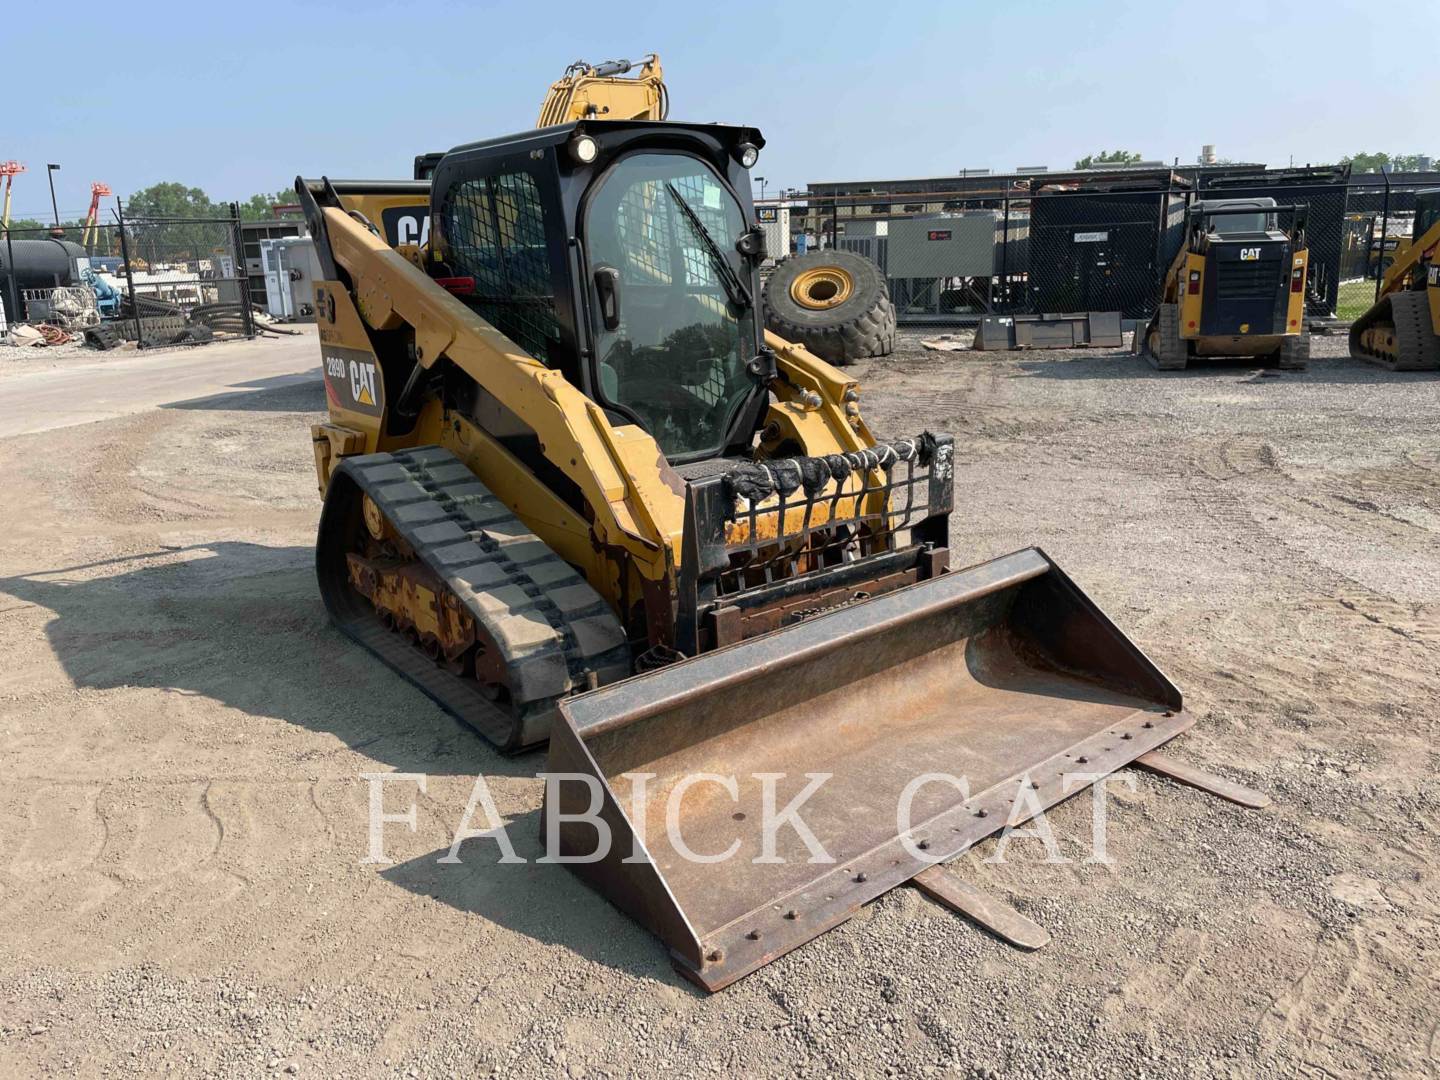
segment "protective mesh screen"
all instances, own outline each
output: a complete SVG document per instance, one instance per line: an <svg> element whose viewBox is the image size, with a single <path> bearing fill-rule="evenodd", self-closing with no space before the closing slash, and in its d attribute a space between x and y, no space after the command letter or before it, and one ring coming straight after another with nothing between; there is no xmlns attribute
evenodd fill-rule
<svg viewBox="0 0 1440 1080"><path fill-rule="evenodd" d="M553 281L547 248L539 192L531 175L520 173L467 180L453 187L447 199L446 216L451 263L456 274L475 279L474 295L464 298L480 315L533 356L546 361L549 343L559 339Z"/></svg>

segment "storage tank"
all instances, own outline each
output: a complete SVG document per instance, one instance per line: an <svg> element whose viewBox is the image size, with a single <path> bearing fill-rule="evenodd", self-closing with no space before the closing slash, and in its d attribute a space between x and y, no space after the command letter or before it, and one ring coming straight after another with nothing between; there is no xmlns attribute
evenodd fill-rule
<svg viewBox="0 0 1440 1080"><path fill-rule="evenodd" d="M17 297L25 289L45 289L73 284L78 281L77 260L86 258L86 249L78 243L50 238L40 239L12 239L7 242L0 240L0 291L8 321L20 321L20 315L12 310L11 257L14 263L14 292Z"/></svg>

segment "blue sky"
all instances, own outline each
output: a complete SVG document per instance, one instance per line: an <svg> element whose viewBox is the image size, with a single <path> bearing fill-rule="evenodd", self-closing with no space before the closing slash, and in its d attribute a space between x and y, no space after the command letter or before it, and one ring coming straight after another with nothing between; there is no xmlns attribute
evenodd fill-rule
<svg viewBox="0 0 1440 1080"><path fill-rule="evenodd" d="M1434 1L1312 0L1307 3L1217 0L1201 5L1134 0L883 3L583 3L403 4L369 2L113 5L67 23L42 3L8 4L4 39L32 46L7 50L7 87L0 129L0 157L24 160L32 170L15 181L16 216L49 216L44 163L55 161L61 214L76 216L88 205L90 181L105 180L121 195L163 179L181 181L228 200L289 185L295 174L404 178L415 154L532 126L545 89L570 61L660 52L670 84L673 119L736 121L760 126L769 143L755 172L768 178L768 191L814 180L955 173L963 168L1065 167L1088 152L1115 147L1141 151L1148 158L1192 160L1206 141L1232 160L1323 162L1357 150L1440 153L1440 68L1416 52L1440 37L1440 5ZM42 45L66 42L63 55Z"/></svg>

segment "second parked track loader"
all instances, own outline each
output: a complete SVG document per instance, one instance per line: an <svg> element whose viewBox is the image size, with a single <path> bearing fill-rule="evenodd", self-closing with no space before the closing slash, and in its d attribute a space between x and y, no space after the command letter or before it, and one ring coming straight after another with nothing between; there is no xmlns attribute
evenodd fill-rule
<svg viewBox="0 0 1440 1080"><path fill-rule="evenodd" d="M582 859L573 869L666 942L679 969L707 989L717 989L849 917L862 904L909 879L993 925L998 910L935 864L1138 758L1161 769L1153 750L1191 724L1179 691L1044 553L1034 548L959 570L949 566L956 448L950 436L925 432L881 441L869 430L857 381L763 328L758 270L765 251L751 205L749 171L765 142L753 128L634 120L573 120L419 159L415 183L296 181L324 275L315 292L329 419L312 431L323 505L316 562L324 600L338 626L506 752L550 742L549 772L569 776L548 792L544 815L557 853ZM429 212L426 243L394 245L359 207L424 193ZM796 829L766 827L770 812L800 795L821 860ZM1008 934L1025 941L1027 920L1011 911Z"/></svg>
<svg viewBox="0 0 1440 1080"><path fill-rule="evenodd" d="M1417 207L1410 244L1400 252L1383 277L1378 301L1351 326L1350 351L1355 358L1370 360L1392 370L1440 370L1440 251L1440 189L1429 189L1416 194Z"/></svg>
<svg viewBox="0 0 1440 1080"><path fill-rule="evenodd" d="M1207 357L1253 357L1273 360L1281 369L1304 369L1309 358L1309 339L1304 322L1309 250L1305 235L1306 206L1278 206L1272 198L1199 201L1188 207L1185 241L1163 278L1161 301L1150 322L1134 334L1133 351L1146 357L1157 370L1184 370L1191 359ZM1292 224L1287 231L1276 227L1277 214L1290 211Z"/></svg>

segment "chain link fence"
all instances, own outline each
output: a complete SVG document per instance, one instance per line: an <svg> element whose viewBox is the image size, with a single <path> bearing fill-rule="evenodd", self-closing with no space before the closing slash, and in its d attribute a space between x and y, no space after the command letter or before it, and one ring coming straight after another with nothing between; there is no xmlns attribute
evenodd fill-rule
<svg viewBox="0 0 1440 1080"><path fill-rule="evenodd" d="M1158 305L1163 275L1184 242L1186 209L1196 200L1271 197L1279 206L1304 206L1310 255L1306 310L1313 322L1350 322L1374 302L1379 276L1409 241L1417 191L1440 184L1440 176L1345 176L1344 170L1294 170L1226 176L1175 177L1168 183L1114 181L1094 186L1068 179L996 178L988 187L971 183L965 190L824 195L801 193L756 204L773 256L830 247L859 253L877 264L886 278L901 327L968 327L987 315L1115 311L1127 320L1146 320ZM1279 228L1290 228L1293 211L1278 214Z"/></svg>
<svg viewBox="0 0 1440 1080"><path fill-rule="evenodd" d="M237 215L209 218L129 216L118 203L110 219L87 227L9 229L0 239L0 304L8 328L23 324L41 328L47 341L83 336L91 343L107 349L131 340L141 348L164 345L205 343L218 337L253 337L255 329Z"/></svg>

